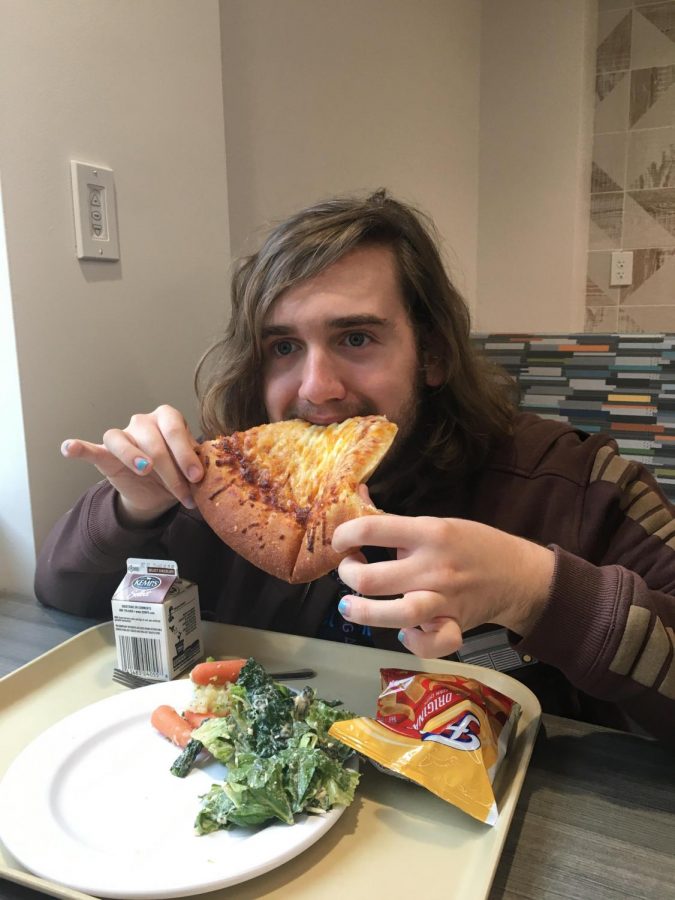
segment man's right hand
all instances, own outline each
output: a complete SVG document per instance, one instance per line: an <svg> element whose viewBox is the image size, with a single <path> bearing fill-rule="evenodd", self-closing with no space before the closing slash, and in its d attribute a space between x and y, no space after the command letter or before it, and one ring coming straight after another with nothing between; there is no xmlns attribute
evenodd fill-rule
<svg viewBox="0 0 675 900"><path fill-rule="evenodd" d="M197 443L181 413L168 405L162 405L151 413L133 415L126 429L111 429L105 432L102 445L76 439L68 439L62 444L61 451L65 457L82 459L94 465L118 492L118 513L123 523L129 525L146 523L158 518L178 503L190 508L195 506L191 493L190 484L199 482L205 472L194 449Z"/></svg>

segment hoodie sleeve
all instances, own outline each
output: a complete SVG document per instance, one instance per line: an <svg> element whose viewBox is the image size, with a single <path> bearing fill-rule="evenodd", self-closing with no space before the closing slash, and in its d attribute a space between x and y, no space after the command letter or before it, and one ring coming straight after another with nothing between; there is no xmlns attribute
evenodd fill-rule
<svg viewBox="0 0 675 900"><path fill-rule="evenodd" d="M80 499L77 504L58 521L50 533L38 556L35 579L35 595L41 603L81 616L102 617L109 615L111 598L126 570L127 557L163 558L166 551L163 539L168 527L175 517L177 507L167 513L149 527L129 528L123 526L117 516L115 502L116 492L106 480L91 487Z"/></svg>
<svg viewBox="0 0 675 900"><path fill-rule="evenodd" d="M591 473L580 518L578 555L554 546L556 561L551 592L545 609L532 631L517 644L518 649L560 669L575 686L590 695L616 703L629 717L650 732L675 745L675 518L673 509L645 468L620 457L612 444L599 449Z"/></svg>

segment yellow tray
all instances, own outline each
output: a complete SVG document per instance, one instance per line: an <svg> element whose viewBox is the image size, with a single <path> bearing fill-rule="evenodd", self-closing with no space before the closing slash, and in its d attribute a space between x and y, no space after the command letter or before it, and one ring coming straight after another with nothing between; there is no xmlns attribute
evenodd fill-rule
<svg viewBox="0 0 675 900"><path fill-rule="evenodd" d="M417 786L380 773L365 764L356 800L325 836L294 859L261 876L232 887L200 895L204 900L276 898L343 900L344 896L363 896L371 892L394 898L432 892L444 884L451 895L470 900L488 895L526 773L541 717L539 702L528 688L501 672L439 660L419 660L406 653L389 652L221 624L204 623L205 650L208 655L253 656L271 670L310 666L318 673L311 683L323 697L338 697L358 715L374 715L379 686L379 668L396 666L428 671L453 672L478 679L518 701L522 710L514 742L494 785L500 815L496 826L485 826ZM104 623L76 636L0 680L0 777L25 746L50 725L84 706L127 689L110 680L116 656L112 623ZM90 896L31 875L16 864L0 844L0 876L51 896L76 900Z"/></svg>

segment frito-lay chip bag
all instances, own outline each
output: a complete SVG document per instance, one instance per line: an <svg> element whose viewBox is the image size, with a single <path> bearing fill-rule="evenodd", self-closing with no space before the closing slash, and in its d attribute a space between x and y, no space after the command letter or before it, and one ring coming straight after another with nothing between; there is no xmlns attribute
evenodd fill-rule
<svg viewBox="0 0 675 900"><path fill-rule="evenodd" d="M492 786L498 768L506 752L511 732L521 710L516 702L476 680L450 674L420 672L398 669L381 669L382 690L379 696L376 720L365 717L335 722L329 733L382 768L419 784L483 822L492 825L497 821L498 812Z"/></svg>

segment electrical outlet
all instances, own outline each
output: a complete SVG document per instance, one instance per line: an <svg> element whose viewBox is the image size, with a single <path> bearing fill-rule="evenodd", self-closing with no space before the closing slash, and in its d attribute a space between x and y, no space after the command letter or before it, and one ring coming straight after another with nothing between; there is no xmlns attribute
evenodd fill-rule
<svg viewBox="0 0 675 900"><path fill-rule="evenodd" d="M610 286L623 286L632 284L633 274L633 251L613 251L611 257Z"/></svg>

